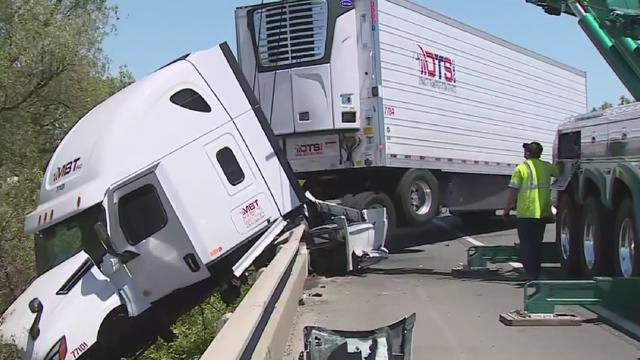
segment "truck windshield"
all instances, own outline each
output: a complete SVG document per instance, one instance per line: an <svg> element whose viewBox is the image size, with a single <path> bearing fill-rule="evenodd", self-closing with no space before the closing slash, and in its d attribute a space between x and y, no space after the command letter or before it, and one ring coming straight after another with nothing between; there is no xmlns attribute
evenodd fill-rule
<svg viewBox="0 0 640 360"><path fill-rule="evenodd" d="M94 230L94 225L99 221L104 223L104 208L100 205L96 205L68 219L56 224L37 233L35 237L36 267L38 275L43 274L83 250L96 262L99 262L105 254L105 250L98 238Z"/></svg>

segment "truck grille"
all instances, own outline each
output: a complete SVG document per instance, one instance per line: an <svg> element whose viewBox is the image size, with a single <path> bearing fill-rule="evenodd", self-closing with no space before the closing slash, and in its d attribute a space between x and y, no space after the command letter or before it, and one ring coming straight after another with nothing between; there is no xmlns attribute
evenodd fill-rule
<svg viewBox="0 0 640 360"><path fill-rule="evenodd" d="M328 13L326 0L308 0L285 3L267 7L257 10L254 14L255 33L257 41L257 51L262 66L276 66L316 60L324 57L327 28L327 21Z"/></svg>

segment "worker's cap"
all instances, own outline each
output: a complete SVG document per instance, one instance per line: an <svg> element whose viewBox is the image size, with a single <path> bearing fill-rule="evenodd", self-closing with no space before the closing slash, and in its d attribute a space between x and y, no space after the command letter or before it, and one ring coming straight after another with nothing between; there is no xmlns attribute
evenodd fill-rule
<svg viewBox="0 0 640 360"><path fill-rule="evenodd" d="M524 149L535 155L539 156L542 152L543 151L543 147L540 143L536 142L533 142L529 143L523 143L522 145L523 149Z"/></svg>

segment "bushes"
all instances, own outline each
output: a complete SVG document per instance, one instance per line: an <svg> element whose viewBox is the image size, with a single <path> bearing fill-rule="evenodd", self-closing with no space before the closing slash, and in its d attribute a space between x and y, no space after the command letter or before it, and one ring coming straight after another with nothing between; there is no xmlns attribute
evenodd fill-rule
<svg viewBox="0 0 640 360"><path fill-rule="evenodd" d="M217 292L198 307L193 309L181 317L172 328L177 338L171 343L166 343L160 339L140 357L141 360L162 360L169 359L176 360L199 359L214 338L218 330L217 328L218 322L226 312L231 312L239 304L255 281L255 274L250 274L246 283L242 286L240 298L233 304L229 306L225 305L221 299L220 293Z"/></svg>
<svg viewBox="0 0 640 360"><path fill-rule="evenodd" d="M20 358L20 354L15 346L7 344L0 344L0 360L9 360L18 359Z"/></svg>

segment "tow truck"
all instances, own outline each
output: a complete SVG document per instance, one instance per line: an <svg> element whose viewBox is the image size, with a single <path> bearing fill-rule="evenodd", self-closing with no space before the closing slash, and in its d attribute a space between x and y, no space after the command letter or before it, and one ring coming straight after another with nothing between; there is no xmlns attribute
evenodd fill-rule
<svg viewBox="0 0 640 360"><path fill-rule="evenodd" d="M627 278L640 275L640 259L638 239L640 208L640 134L638 130L640 106L633 104L575 116L559 127L554 146L554 159L564 164L564 171L554 185L557 195L557 243L562 266L572 276L589 278L594 276L613 275ZM581 27L635 99L640 99L640 60L637 42L640 38L640 3L635 1L594 0L552 1L526 0L543 8L546 13L553 15L569 14L576 17Z"/></svg>

